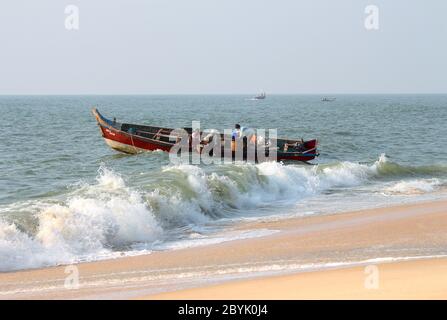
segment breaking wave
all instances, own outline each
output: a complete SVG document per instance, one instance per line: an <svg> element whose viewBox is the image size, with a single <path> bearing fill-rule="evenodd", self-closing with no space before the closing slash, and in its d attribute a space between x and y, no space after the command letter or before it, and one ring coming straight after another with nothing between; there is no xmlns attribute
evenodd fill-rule
<svg viewBox="0 0 447 320"><path fill-rule="evenodd" d="M420 167L406 167L391 162L383 155L372 164L362 164L347 162L309 167L302 165L284 165L279 163L235 164L210 167L201 167L189 165L168 166L150 175L150 179L133 184L114 171L101 167L94 183L80 183L71 189L64 199L53 199L39 200L39 204L13 205L0 207L0 271L37 267L110 257L139 248L142 243L147 247L168 240L173 230L190 230L197 226L222 218L243 216L260 208L271 206L285 206L296 203L303 199L324 193L376 183L382 180L429 175L446 175L447 168L442 166ZM414 191L431 192L443 183L435 179L419 182L399 180L386 191L390 193L410 193ZM32 211L30 223L25 223L18 218L22 207Z"/></svg>
<svg viewBox="0 0 447 320"><path fill-rule="evenodd" d="M442 185L439 179L434 178L432 179L419 179L415 180L403 181L395 183L391 186L388 187L384 190L386 194L396 194L411 195L422 194L432 192L436 190L436 188Z"/></svg>
<svg viewBox="0 0 447 320"><path fill-rule="evenodd" d="M162 232L153 215L144 202L140 194L125 186L123 179L118 175L109 170L101 168L96 185L83 185L73 192L65 202L60 204L50 204L45 208L35 213L34 217L37 221L34 230L20 230L16 223L10 223L0 220L0 270L7 270L51 265L59 263L69 263L82 260L91 260L91 257L110 256L115 248L123 248L135 242L147 242L156 240Z"/></svg>

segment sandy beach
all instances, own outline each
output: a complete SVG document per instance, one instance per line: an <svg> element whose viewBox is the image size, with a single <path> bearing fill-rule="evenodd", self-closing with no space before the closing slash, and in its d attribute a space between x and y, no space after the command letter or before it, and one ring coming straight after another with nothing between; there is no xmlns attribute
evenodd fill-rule
<svg viewBox="0 0 447 320"><path fill-rule="evenodd" d="M159 252L145 255L56 267L5 273L0 273L0 298L5 299L167 299L327 299L332 298L343 299L446 298L447 294L447 260L442 253L447 244L447 200L435 201L328 215L241 223L234 228L249 230L271 230L275 232L267 236L226 242L213 245Z"/></svg>
<svg viewBox="0 0 447 320"><path fill-rule="evenodd" d="M342 269L312 272L283 276L277 276L251 280L238 281L211 286L161 294L144 297L146 299L172 299L176 300L183 299L199 300L218 299L226 300L259 299L267 300L284 299L447 299L447 259L431 259L427 260L410 261L395 263L389 263ZM377 271L377 285L369 278L373 273Z"/></svg>

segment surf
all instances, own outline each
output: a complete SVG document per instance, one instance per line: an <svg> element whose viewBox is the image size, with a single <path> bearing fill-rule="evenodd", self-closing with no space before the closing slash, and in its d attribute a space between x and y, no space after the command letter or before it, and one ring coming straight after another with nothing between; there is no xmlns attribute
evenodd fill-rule
<svg viewBox="0 0 447 320"><path fill-rule="evenodd" d="M256 164L233 164L212 166L168 165L160 168L154 172L145 172L135 181L105 166L101 166L95 179L90 182L83 181L68 187L67 194L0 206L0 270L4 271L110 258L128 254L148 253L161 248L181 248L183 240L188 247L197 239L206 245L207 232L215 232L220 229L212 227L221 219L255 218L263 212L263 216L280 212L286 213L302 201L359 188L374 186L369 192L379 191L389 196L402 195L414 195L433 192L444 186L447 167L441 165L429 166L406 166L391 162L384 154L377 159L370 163L340 162L309 167L304 165L286 165L275 162ZM211 242L227 241L224 233ZM162 245L173 240L177 241L177 245Z"/></svg>

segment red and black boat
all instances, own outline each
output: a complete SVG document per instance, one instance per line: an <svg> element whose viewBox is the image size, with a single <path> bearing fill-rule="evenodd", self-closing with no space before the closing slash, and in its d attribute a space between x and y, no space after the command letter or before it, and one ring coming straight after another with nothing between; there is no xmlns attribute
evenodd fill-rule
<svg viewBox="0 0 447 320"><path fill-rule="evenodd" d="M174 129L169 128L116 122L116 119L111 120L106 118L95 108L91 111L95 117L105 141L111 148L124 153L134 154L146 151L151 151L160 150L169 152L173 146L177 143L176 139L172 139L172 133ZM276 153L276 161L286 160L307 162L314 159L318 156L317 147L318 143L316 139L305 141L301 139L297 140L277 138L274 146ZM192 128L182 128L187 132L190 146L190 153L195 149L191 145ZM265 149L267 153L273 148L273 145L266 144ZM206 144L209 142L200 141L200 144ZM224 135L221 133L221 139L224 140ZM226 152L221 152L223 157ZM226 145L222 142L222 146Z"/></svg>

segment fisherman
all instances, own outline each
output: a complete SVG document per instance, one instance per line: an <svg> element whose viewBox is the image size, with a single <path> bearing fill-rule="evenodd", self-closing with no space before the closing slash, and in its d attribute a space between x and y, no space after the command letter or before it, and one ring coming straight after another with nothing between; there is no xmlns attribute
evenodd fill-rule
<svg viewBox="0 0 447 320"><path fill-rule="evenodd" d="M243 156L243 160L246 160L247 148L248 142L248 138L252 139L253 137L253 141L255 141L251 143L255 145L256 137L253 133L253 129L242 127L241 128L240 124L235 124L235 128L233 130L232 135L231 148L232 152L236 151L237 144L239 140L242 144Z"/></svg>
<svg viewBox="0 0 447 320"><path fill-rule="evenodd" d="M232 140L235 140L241 137L242 136L242 132L244 128L239 125L241 124L235 124L235 128L233 129L232 136Z"/></svg>
<svg viewBox="0 0 447 320"><path fill-rule="evenodd" d="M235 127L235 129L233 129L232 136L232 140L234 140L246 137L249 138L251 143L255 144L256 142L256 130L252 128L248 127L241 127L240 124L236 124Z"/></svg>
<svg viewBox="0 0 447 320"><path fill-rule="evenodd" d="M236 151L236 140L240 138L242 132L240 124L235 124L235 127L232 132L231 139L231 151L234 152Z"/></svg>

